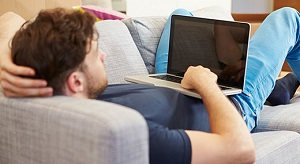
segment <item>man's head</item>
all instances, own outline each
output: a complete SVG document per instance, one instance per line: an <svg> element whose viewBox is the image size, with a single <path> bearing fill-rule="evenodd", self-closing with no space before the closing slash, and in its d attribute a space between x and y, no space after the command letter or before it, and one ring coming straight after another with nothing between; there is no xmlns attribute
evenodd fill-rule
<svg viewBox="0 0 300 164"><path fill-rule="evenodd" d="M34 78L47 80L49 86L53 87L54 95L66 95L70 96L94 98L100 94L104 90L107 85L107 80L104 68L104 63L105 54L99 50L97 45L98 35L94 28L95 18L91 14L57 8L57 9L41 11L33 22L26 22L23 26L15 35L11 44L13 62L18 65L31 67L31 68L35 69L36 74Z"/></svg>

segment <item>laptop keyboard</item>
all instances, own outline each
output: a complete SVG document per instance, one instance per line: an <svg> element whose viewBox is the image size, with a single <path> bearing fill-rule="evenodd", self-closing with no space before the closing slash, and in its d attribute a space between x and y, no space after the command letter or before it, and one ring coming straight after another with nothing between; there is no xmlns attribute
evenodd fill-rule
<svg viewBox="0 0 300 164"><path fill-rule="evenodd" d="M181 83L182 78L180 77L173 76L169 75L156 75L154 76L150 76L150 77L159 79L173 82L177 83Z"/></svg>
<svg viewBox="0 0 300 164"><path fill-rule="evenodd" d="M169 75L157 75L153 76L148 76L150 77L159 79L168 81L177 83L181 83L182 78L180 77ZM219 84L220 89L223 90L231 89L231 88L224 86L220 86Z"/></svg>

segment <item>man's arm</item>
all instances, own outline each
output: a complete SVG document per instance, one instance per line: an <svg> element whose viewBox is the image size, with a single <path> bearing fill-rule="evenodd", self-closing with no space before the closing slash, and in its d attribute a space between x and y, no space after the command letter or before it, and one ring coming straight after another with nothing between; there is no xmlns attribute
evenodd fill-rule
<svg viewBox="0 0 300 164"><path fill-rule="evenodd" d="M35 72L32 68L18 66L12 63L11 55L9 44L12 38L16 32L21 26L25 21L25 20L18 15L12 12L8 12L0 16L1 27L0 25L0 79L1 85L6 96L14 97L31 96L52 96L52 89L48 87L46 81L42 80L37 80L22 78L19 76L33 76Z"/></svg>
<svg viewBox="0 0 300 164"><path fill-rule="evenodd" d="M197 67L190 67L187 71L183 79L181 84L183 88L194 89L200 94L206 107L209 117L211 129L211 133L207 133L198 131L191 131L187 130L186 132L190 139L192 147L192 163L255 163L255 148L250 134L245 124L237 110L229 100L223 94L216 83L217 76L208 69L199 66Z"/></svg>

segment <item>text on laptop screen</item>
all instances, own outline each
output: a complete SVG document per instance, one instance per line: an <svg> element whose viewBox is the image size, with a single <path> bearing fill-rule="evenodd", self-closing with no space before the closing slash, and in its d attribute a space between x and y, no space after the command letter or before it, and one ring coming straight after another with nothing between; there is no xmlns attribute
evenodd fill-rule
<svg viewBox="0 0 300 164"><path fill-rule="evenodd" d="M171 23L170 41L168 65L168 73L183 76L183 75L189 66L196 66L201 65L204 67L208 68L213 72L218 75L218 83L222 85L223 84L227 86L242 88L244 80L246 65L246 60L248 45L250 25L246 23L224 21L211 19L191 17L185 16L173 15Z"/></svg>

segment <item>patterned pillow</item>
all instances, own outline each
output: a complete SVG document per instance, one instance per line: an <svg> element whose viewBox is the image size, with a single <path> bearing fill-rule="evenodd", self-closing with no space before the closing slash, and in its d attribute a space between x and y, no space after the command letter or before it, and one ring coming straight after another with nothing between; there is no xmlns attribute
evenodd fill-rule
<svg viewBox="0 0 300 164"><path fill-rule="evenodd" d="M117 11L111 9L105 8L99 6L91 5L85 5L83 6L77 6L73 8L76 10L78 10L82 12L90 12L94 14L97 18L97 21L104 20L121 20L128 17L127 15Z"/></svg>
<svg viewBox="0 0 300 164"><path fill-rule="evenodd" d="M155 16L151 17L134 17L126 19L123 19L122 22L126 25L129 30L136 45L143 59L149 73L155 73L155 55L157 50L157 46L161 36L162 31L165 26L167 18L168 17L160 16Z"/></svg>

